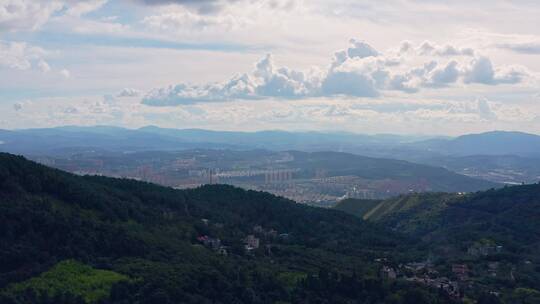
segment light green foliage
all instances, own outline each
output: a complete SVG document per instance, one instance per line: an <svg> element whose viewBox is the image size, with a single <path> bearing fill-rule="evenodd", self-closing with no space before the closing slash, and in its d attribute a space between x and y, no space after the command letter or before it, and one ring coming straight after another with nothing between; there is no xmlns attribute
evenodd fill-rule
<svg viewBox="0 0 540 304"><path fill-rule="evenodd" d="M82 297L86 303L95 303L101 299L108 297L111 291L112 285L120 281L128 280L127 276L111 271L95 269L79 262L72 260L68 260L59 263L48 271L36 277L23 282L10 285L6 289L6 293L17 295L31 289L37 294L46 294L51 298L59 294L69 293L73 295Z"/></svg>

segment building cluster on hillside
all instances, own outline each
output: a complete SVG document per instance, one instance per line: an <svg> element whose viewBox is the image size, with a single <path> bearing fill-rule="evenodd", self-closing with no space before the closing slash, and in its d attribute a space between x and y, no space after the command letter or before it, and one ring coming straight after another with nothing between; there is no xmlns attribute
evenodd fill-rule
<svg viewBox="0 0 540 304"><path fill-rule="evenodd" d="M416 277L406 278L406 280L439 289L447 293L451 297L457 299L461 298L460 288L458 282L450 280L446 277L442 277L432 278L425 276L423 277Z"/></svg>
<svg viewBox="0 0 540 304"><path fill-rule="evenodd" d="M250 234L241 240L244 245L245 253L251 253L260 248L263 242L262 239L264 239L266 244L265 245L267 252L271 252L272 247L275 247L272 241L277 239L284 240L289 239L289 233L283 233L279 234L277 230L273 229L266 229L260 225L253 226L253 234ZM220 239L211 237L207 235L201 235L197 237L197 241L206 247L222 255L228 255L228 247L223 245ZM205 226L209 226L211 220L205 219L201 219L201 221ZM224 228L223 224L214 224L213 226L220 229Z"/></svg>
<svg viewBox="0 0 540 304"><path fill-rule="evenodd" d="M278 236L278 232L276 230L272 229L266 229L264 228L260 225L255 225L253 229L254 233L269 238L274 238Z"/></svg>
<svg viewBox="0 0 540 304"><path fill-rule="evenodd" d="M432 263L428 261L424 262L417 262L397 265L397 267L390 266L385 258L380 258L375 260L375 261L383 264L379 274L382 279L389 280L403 279L404 280L436 288L444 292L453 298L458 299L462 297L460 289L460 282L467 280L468 270L466 265L458 264L452 265L452 273L457 279L457 281L449 278L445 276L441 276L438 271L434 268Z"/></svg>
<svg viewBox="0 0 540 304"><path fill-rule="evenodd" d="M475 257L486 256L501 253L503 249L503 246L495 244L496 243L490 242L476 242L476 243L470 246L467 251L468 254Z"/></svg>
<svg viewBox="0 0 540 304"><path fill-rule="evenodd" d="M223 255L227 255L228 254L227 247L222 245L221 240L218 238L213 238L206 235L205 235L197 237L199 238L196 239L206 247L210 249L211 249L219 254Z"/></svg>

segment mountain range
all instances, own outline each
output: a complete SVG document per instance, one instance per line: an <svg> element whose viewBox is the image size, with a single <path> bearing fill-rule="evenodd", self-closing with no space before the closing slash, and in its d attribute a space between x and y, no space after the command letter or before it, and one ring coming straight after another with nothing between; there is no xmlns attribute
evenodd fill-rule
<svg viewBox="0 0 540 304"><path fill-rule="evenodd" d="M417 157L428 155L451 155L458 156L481 155L515 155L528 157L540 155L540 136L526 133L498 131L452 137L405 136L384 134L376 135L366 135L343 132L296 132L276 131L242 132L213 131L197 129L168 129L151 126L135 129L104 126L88 127L67 126L45 129L0 130L0 146L3 151L20 153L53 152L68 148L97 148L116 151L129 150L143 151L148 150L167 150L197 148L216 148L290 150L313 151L336 151L351 152L368 156L387 157L393 154L398 158L403 158L410 151L418 153Z"/></svg>

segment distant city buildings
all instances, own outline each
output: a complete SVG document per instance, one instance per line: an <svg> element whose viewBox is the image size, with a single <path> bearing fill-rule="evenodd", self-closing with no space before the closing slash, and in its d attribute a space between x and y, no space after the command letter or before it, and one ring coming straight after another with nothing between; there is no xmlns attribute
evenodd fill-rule
<svg viewBox="0 0 540 304"><path fill-rule="evenodd" d="M296 170L277 169L279 170L271 170L265 173L265 182L266 184L277 183L285 183L290 182L293 178L293 174Z"/></svg>

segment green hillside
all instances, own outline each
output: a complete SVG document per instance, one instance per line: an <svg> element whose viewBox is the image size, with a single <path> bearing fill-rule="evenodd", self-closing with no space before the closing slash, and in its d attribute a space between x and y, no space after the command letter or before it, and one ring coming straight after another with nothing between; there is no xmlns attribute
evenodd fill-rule
<svg viewBox="0 0 540 304"><path fill-rule="evenodd" d="M395 230L403 231L415 236L433 238L466 237L465 234L475 233L486 237L514 242L520 242L526 245L540 241L540 183L530 185L514 186L468 194L427 193L406 195L380 201L361 200L351 199L340 202L335 208L355 215L369 221L381 223L390 227Z"/></svg>
<svg viewBox="0 0 540 304"><path fill-rule="evenodd" d="M403 195L385 200L368 200L348 199L338 203L335 207L336 209L350 213L365 220L383 223L388 226L389 224L393 229L412 234L416 236L420 235L422 231L426 232L437 228L436 224L439 220L442 212L446 210L451 203L459 199L460 195L456 194L438 193L422 193L420 194Z"/></svg>
<svg viewBox="0 0 540 304"><path fill-rule="evenodd" d="M346 200L337 205L336 208L353 214L359 217L422 240L421 247L428 251L433 265L429 270L450 275L450 266L454 264L468 265L472 294L477 290L498 290L504 303L537 303L540 287L540 210L540 184L507 187L500 189L463 195L439 193L414 194L381 201ZM527 296L520 296L523 287L530 291ZM529 297L537 300L522 300Z"/></svg>
<svg viewBox="0 0 540 304"><path fill-rule="evenodd" d="M81 177L48 168L9 154L0 154L0 303L73 303L77 301L108 303L381 303L391 301L395 303L443 303L452 302L446 295L405 281L390 282L379 277L379 265L373 261L381 256L397 260L409 260L423 254L415 249L415 241L338 211L308 207L262 192L246 191L228 186L207 186L192 190L182 191L130 180L95 177ZM260 246L245 250L244 241L249 234L259 238ZM96 286L96 279L104 284Z"/></svg>
<svg viewBox="0 0 540 304"><path fill-rule="evenodd" d="M378 206L385 201L381 200L359 199L346 199L337 203L334 207L336 209L356 216L360 218L365 219L366 214Z"/></svg>

